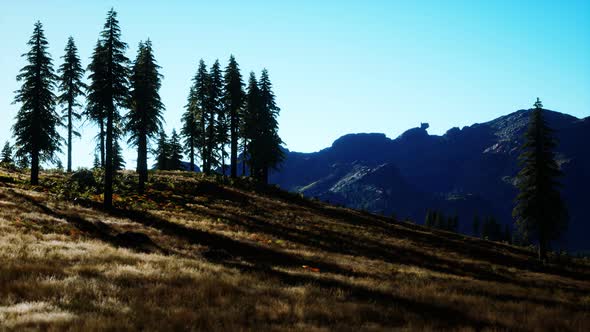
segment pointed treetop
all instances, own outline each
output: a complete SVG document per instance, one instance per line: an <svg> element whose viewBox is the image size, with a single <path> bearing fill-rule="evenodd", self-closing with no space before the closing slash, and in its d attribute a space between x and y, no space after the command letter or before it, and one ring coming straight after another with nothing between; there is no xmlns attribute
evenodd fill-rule
<svg viewBox="0 0 590 332"><path fill-rule="evenodd" d="M539 98L538 96L537 99L533 106L537 109L541 109L543 107L542 103Z"/></svg>

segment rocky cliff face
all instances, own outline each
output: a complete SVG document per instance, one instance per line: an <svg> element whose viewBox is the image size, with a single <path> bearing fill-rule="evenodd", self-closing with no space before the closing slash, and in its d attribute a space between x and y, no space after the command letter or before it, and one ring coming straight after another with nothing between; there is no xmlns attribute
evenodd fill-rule
<svg viewBox="0 0 590 332"><path fill-rule="evenodd" d="M530 110L521 110L491 121L462 128L451 128L443 136L429 135L426 126L410 129L395 139L389 139L383 134L352 134L341 137L328 148L315 153L305 153L287 152L287 158L280 171L272 174L271 181L286 189L351 207L423 221L427 209L437 209L449 215L457 214L460 218L460 230L469 234L473 217L493 215L505 224L512 224L511 212L515 195L514 178L518 171L517 159L524 132L528 124ZM555 132L559 142L557 153L558 160L565 174L563 180L563 196L571 213L570 227L563 241L554 245L575 250L590 250L590 242L585 238L590 232L590 223L583 213L583 208L589 198L587 191L590 186L590 148L586 145L590 140L590 118L581 119L554 111L545 111L546 121Z"/></svg>

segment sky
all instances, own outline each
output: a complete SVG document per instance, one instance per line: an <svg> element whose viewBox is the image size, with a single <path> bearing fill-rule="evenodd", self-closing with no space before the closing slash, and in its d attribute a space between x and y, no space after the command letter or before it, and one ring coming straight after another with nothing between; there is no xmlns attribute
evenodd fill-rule
<svg viewBox="0 0 590 332"><path fill-rule="evenodd" d="M268 69L281 112L279 118L280 134L288 150L302 152L312 152L330 146L334 140L348 133L379 132L393 138L423 122L429 122L431 134L442 134L452 127L461 127L490 120L517 110L531 107L536 97L540 97L546 108L581 117L590 116L590 1L471 1L342 1L254 1L60 1L0 0L0 145L11 138L11 127L20 105L12 103L19 85L15 77L26 62L19 56L25 52L36 20L43 22L55 68L59 66L67 38L74 36L84 67L87 63L105 20L107 11L112 7L118 12L123 40L129 45L127 56L134 60L139 42L150 38L164 78L160 94L166 109L164 113L166 131L178 128L191 83L201 57L209 66L218 58L224 68L231 53L235 56L246 79L251 70L258 75L263 68ZM83 137L74 141L74 167L92 166L97 127L86 121L78 125ZM128 147L124 153L128 168L135 168L136 152Z"/></svg>

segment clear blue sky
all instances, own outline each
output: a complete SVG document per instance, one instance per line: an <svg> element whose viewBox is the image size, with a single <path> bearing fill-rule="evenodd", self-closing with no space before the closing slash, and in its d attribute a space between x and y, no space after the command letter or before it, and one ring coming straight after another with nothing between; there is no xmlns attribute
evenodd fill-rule
<svg viewBox="0 0 590 332"><path fill-rule="evenodd" d="M311 152L326 147L343 134L357 132L383 132L392 138L422 122L430 122L430 133L441 134L451 127L486 121L518 109L530 107L536 97L540 96L547 108L581 117L590 116L590 1L227 1L2 1L0 18L0 144L8 139L18 105L11 105L17 85L15 77L24 63L22 57L36 20L43 22L56 68L69 34L75 37L85 67L111 5L118 12L124 41L129 44L128 57L134 59L139 41L151 38L164 77L161 96L166 106L166 129L178 128L192 77L201 57L210 65L217 58L225 65L230 53L235 55L246 77L251 70L259 73L264 66L269 70L280 108L280 133L289 150ZM91 166L96 128L86 123L81 129L83 139L75 141L74 166ZM135 153L128 148L125 153L128 168L135 168Z"/></svg>

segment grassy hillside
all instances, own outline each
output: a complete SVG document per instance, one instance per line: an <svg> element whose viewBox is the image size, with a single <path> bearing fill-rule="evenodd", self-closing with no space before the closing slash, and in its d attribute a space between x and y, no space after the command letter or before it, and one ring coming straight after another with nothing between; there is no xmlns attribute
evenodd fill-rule
<svg viewBox="0 0 590 332"><path fill-rule="evenodd" d="M520 248L425 228L411 224L315 202L271 188L257 189L245 179L231 186L186 173L156 173L143 197L132 194L134 177L126 172L118 183L115 213L100 210L100 197L58 174L45 174L39 187L26 185L26 175L0 171L0 330L34 329L87 331L98 330L291 330L437 330L519 330L590 331L590 263L578 259L542 267L536 263L534 253Z"/></svg>

